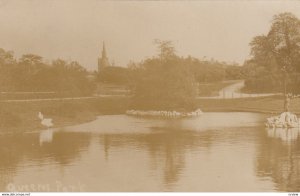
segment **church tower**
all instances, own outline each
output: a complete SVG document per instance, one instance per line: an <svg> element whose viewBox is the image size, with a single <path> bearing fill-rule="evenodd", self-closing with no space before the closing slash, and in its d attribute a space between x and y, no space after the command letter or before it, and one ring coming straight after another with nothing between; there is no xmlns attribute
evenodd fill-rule
<svg viewBox="0 0 300 196"><path fill-rule="evenodd" d="M98 72L99 72L104 68L110 66L110 64L108 60L106 52L105 44L103 41L103 45L102 54L101 58L98 58Z"/></svg>

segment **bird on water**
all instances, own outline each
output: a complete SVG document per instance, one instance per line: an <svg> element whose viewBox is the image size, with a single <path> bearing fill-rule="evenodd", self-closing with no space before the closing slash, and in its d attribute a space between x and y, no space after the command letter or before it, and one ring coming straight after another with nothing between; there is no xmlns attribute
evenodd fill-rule
<svg viewBox="0 0 300 196"><path fill-rule="evenodd" d="M39 111L38 116L41 121L41 124L46 127L49 128L53 126L53 123L51 118L44 118L44 115L40 112Z"/></svg>

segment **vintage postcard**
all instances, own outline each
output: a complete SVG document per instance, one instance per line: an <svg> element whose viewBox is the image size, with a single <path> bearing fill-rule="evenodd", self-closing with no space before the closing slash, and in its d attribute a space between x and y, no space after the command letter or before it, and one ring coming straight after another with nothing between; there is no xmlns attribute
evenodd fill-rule
<svg viewBox="0 0 300 196"><path fill-rule="evenodd" d="M63 0L0 0L0 192L6 193L65 192L210 192L300 192L300 1L137 1Z"/></svg>

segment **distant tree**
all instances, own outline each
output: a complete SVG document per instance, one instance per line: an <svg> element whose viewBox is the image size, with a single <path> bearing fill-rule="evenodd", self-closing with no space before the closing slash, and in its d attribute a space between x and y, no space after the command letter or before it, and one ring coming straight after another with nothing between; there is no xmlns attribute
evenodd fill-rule
<svg viewBox="0 0 300 196"><path fill-rule="evenodd" d="M237 65L229 65L225 67L225 78L228 80L232 80L241 79L243 78L242 71L242 67Z"/></svg>
<svg viewBox="0 0 300 196"><path fill-rule="evenodd" d="M175 57L176 57L176 51L174 47L172 42L170 41L165 41L164 39L164 41L156 39L155 41L154 39L154 43L159 47L157 47L159 51L159 56L161 60L166 60L171 59Z"/></svg>
<svg viewBox="0 0 300 196"><path fill-rule="evenodd" d="M12 51L5 51L4 49L0 48L0 91L7 91L12 88L13 88L13 82L12 73L11 75L14 65L15 67L16 62L14 58L13 53Z"/></svg>
<svg viewBox="0 0 300 196"><path fill-rule="evenodd" d="M19 64L25 65L29 66L29 65L33 66L37 66L43 63L42 61L43 59L41 56L33 54L24 54L26 55L22 55L22 56L19 60Z"/></svg>
<svg viewBox="0 0 300 196"><path fill-rule="evenodd" d="M87 77L88 73L79 63L74 61L69 63L63 60L59 59L52 62L52 64L48 64L44 62L42 57L37 55L31 54L26 54L19 58L18 61L14 59L13 52L7 51L0 49L0 91L42 91L67 92L74 95L84 94L88 94L92 93L95 86Z"/></svg>
<svg viewBox="0 0 300 196"><path fill-rule="evenodd" d="M14 56L12 51L5 51L4 49L0 48L0 66L9 65L14 64L15 62Z"/></svg>
<svg viewBox="0 0 300 196"><path fill-rule="evenodd" d="M115 66L108 66L110 67L106 67L101 70L98 76L98 81L105 83L115 84L120 85L128 85L129 81L129 72L128 68Z"/></svg>
<svg viewBox="0 0 300 196"><path fill-rule="evenodd" d="M197 59L192 57L187 57L189 58L181 59L186 66L190 67L196 81L196 82L201 83L205 83L216 82L221 81L225 79L225 69L226 65L216 61L205 61Z"/></svg>
<svg viewBox="0 0 300 196"><path fill-rule="evenodd" d="M58 60L53 61L51 67L50 78L53 78L53 75L56 80L52 80L53 84L58 91L61 92L66 92L66 91L73 94L89 94L94 90L95 86L92 82L88 80L87 75L88 73L85 68L82 67L78 62L74 61L68 63L65 61L60 59L56 59Z"/></svg>

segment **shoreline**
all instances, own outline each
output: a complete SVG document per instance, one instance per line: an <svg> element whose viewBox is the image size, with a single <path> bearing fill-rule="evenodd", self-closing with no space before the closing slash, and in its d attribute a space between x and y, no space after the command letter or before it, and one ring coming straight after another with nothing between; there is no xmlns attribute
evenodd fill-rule
<svg viewBox="0 0 300 196"><path fill-rule="evenodd" d="M13 132L22 132L30 130L33 131L45 129L41 124L37 116L38 112L42 111L46 118L52 118L54 123L54 128L70 126L88 122L95 120L97 116L106 115L125 114L129 107L130 98L113 98L98 98L94 100L77 100L59 101L53 102L53 101L34 103L10 103L0 104L0 133ZM272 115L281 113L282 111L283 101L281 97L277 96L272 97L254 98L247 98L224 100L226 99L219 100L207 99L197 100L197 108L200 108L204 112L251 112L268 114ZM291 103L291 112L298 115L300 114L300 99L294 99Z"/></svg>

